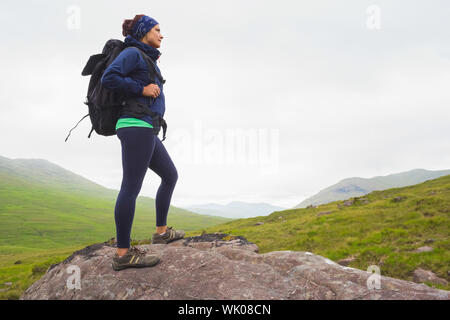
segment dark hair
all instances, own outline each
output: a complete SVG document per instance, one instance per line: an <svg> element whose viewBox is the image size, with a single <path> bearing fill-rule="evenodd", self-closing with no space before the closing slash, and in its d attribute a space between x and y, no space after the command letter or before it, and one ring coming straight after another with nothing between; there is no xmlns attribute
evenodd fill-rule
<svg viewBox="0 0 450 320"><path fill-rule="evenodd" d="M139 19L144 16L144 15L145 14L135 15L134 19L127 19L123 21L122 27L123 31L122 32L123 36L131 35L131 33L132 29Z"/></svg>

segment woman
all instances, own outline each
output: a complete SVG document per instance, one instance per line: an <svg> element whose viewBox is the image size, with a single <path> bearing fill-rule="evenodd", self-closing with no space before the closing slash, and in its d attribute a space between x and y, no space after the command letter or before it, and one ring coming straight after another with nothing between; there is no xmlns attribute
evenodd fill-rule
<svg viewBox="0 0 450 320"><path fill-rule="evenodd" d="M161 177L161 183L157 192L155 201L156 209L156 233L153 234L152 243L167 243L184 237L185 231L166 226L167 216L173 191L178 177L177 171L170 157L161 141L155 133L152 117L144 114L140 117L122 114L117 122L116 127L117 135L121 142L122 153L123 178L115 209L117 251L112 264L115 271L131 267L150 267L156 265L160 259L154 255L145 256L143 252L134 247L130 247L130 237L134 215L136 199L140 191L147 169L151 169ZM155 62L156 71L161 74L156 62L161 54L158 49L163 38L157 21L147 15L136 15L134 19L126 20L122 24L125 48L107 68L102 77L102 85L108 89L120 91L128 99L134 99L162 117L165 111L165 101L163 91L163 85L158 77L152 79L149 66L141 54L145 54ZM136 47L143 51L142 53Z"/></svg>

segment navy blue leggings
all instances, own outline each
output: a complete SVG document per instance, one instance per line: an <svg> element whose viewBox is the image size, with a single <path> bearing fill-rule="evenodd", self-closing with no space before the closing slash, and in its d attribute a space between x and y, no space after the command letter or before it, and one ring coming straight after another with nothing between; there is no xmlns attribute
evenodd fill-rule
<svg viewBox="0 0 450 320"><path fill-rule="evenodd" d="M136 200L141 189L144 178L148 168L152 170L161 177L161 183L158 189L155 200L156 212L156 226L165 226L172 195L178 176L177 171L170 157L161 141L154 133L152 128L142 127L126 127L117 129L117 135L121 142L122 150L122 155L123 177L120 191L116 202L115 211L115 215L117 248L130 248L130 237L135 210Z"/></svg>

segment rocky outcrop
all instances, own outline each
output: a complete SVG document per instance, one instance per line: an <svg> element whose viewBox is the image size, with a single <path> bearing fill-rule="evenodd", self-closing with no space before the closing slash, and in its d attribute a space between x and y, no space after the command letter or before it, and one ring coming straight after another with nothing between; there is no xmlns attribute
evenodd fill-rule
<svg viewBox="0 0 450 320"><path fill-rule="evenodd" d="M258 254L258 247L244 238L217 233L182 239L168 244L145 244L137 246L146 252L159 255L161 262L152 268L128 269L116 272L111 268L111 260L115 252L115 244L106 242L89 246L75 253L62 262L51 266L44 276L26 290L20 299L169 299L173 300L208 299L393 299L450 299L450 291L434 289L426 285L382 276L365 271L343 266L323 257L308 252L294 251L275 251L262 254Z"/></svg>
<svg viewBox="0 0 450 320"><path fill-rule="evenodd" d="M446 279L440 278L434 273L432 271L421 269L423 268L417 268L413 273L413 281L416 282L420 283L425 282L430 282L436 284L447 285L448 283Z"/></svg>
<svg viewBox="0 0 450 320"><path fill-rule="evenodd" d="M340 259L337 263L343 266L347 266L352 262L356 260L356 258L354 257L350 257L348 258Z"/></svg>

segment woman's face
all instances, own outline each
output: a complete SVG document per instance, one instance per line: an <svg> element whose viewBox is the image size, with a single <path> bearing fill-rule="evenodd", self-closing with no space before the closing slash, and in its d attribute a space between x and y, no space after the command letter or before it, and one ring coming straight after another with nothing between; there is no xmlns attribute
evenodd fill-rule
<svg viewBox="0 0 450 320"><path fill-rule="evenodd" d="M141 41L155 48L159 48L163 37L161 34L159 24L157 24L143 37Z"/></svg>

